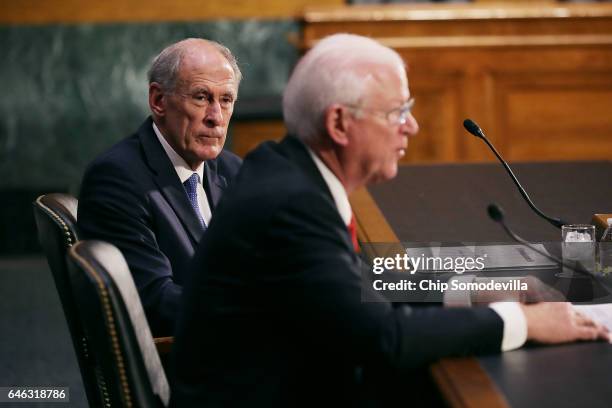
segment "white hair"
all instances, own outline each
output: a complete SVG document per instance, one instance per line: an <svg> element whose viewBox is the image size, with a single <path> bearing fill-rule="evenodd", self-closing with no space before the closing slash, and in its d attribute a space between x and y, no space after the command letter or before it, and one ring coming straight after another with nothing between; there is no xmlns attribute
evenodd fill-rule
<svg viewBox="0 0 612 408"><path fill-rule="evenodd" d="M366 79L370 74L364 69L364 65L404 66L404 62L397 52L370 38L349 34L334 34L321 40L298 62L288 82L283 95L283 116L289 133L309 144L326 134L325 127L325 110L334 103L359 106L365 97Z"/></svg>
<svg viewBox="0 0 612 408"><path fill-rule="evenodd" d="M161 51L154 59L148 73L148 78L149 84L154 82L159 83L163 90L168 91L175 91L180 65L183 59L190 46L199 43L211 44L227 61L230 65L233 71L237 90L242 78L242 74L239 68L236 58L227 47L215 41L196 38L189 38L170 45Z"/></svg>

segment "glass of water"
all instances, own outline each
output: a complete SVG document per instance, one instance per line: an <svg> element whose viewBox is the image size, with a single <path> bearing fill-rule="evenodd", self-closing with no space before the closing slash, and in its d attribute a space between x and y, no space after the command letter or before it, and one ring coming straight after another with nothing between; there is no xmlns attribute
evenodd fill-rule
<svg viewBox="0 0 612 408"><path fill-rule="evenodd" d="M595 226L588 224L569 224L562 226L562 254L564 262L574 268L583 269L593 274L595 270L596 240L595 233ZM563 272L557 275L560 277L577 278L582 275L564 266Z"/></svg>

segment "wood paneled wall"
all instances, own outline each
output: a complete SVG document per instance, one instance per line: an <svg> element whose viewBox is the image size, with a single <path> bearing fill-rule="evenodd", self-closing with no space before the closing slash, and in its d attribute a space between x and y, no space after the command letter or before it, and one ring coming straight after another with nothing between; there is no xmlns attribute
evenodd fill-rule
<svg viewBox="0 0 612 408"><path fill-rule="evenodd" d="M408 63L410 88L417 101L414 113L421 126L421 132L411 142L405 162L443 162L492 160L492 155L480 141L466 133L462 126L463 119L469 117L478 122L498 149L508 160L612 159L612 4L529 4L497 5L424 5L332 7L308 9L305 15L303 45L306 50L323 36L338 32L348 32L371 36L396 49Z"/></svg>
<svg viewBox="0 0 612 408"><path fill-rule="evenodd" d="M300 18L306 6L320 5L343 4L342 0L189 0L44 0L0 0L0 24L30 24L104 22L141 22L174 21L197 21L215 19L236 19L261 18L265 19L284 18Z"/></svg>

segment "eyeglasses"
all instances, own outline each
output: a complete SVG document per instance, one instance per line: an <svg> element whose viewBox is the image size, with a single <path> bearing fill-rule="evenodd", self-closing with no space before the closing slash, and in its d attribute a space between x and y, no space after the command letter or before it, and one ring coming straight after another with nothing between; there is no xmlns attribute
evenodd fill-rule
<svg viewBox="0 0 612 408"><path fill-rule="evenodd" d="M410 115L415 103L415 99L411 97L408 101L401 106L393 109L389 111L385 111L373 109L366 108L358 106L350 105L345 105L348 107L355 110L362 111L366 111L375 114L381 115L385 117L390 125L402 125L406 123L409 115Z"/></svg>

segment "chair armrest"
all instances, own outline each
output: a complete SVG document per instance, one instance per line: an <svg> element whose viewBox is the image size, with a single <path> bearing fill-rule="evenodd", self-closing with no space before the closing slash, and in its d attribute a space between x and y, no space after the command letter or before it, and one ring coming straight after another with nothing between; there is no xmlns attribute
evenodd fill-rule
<svg viewBox="0 0 612 408"><path fill-rule="evenodd" d="M174 340L173 337L158 337L153 339L159 355L166 355L170 353L172 346Z"/></svg>

